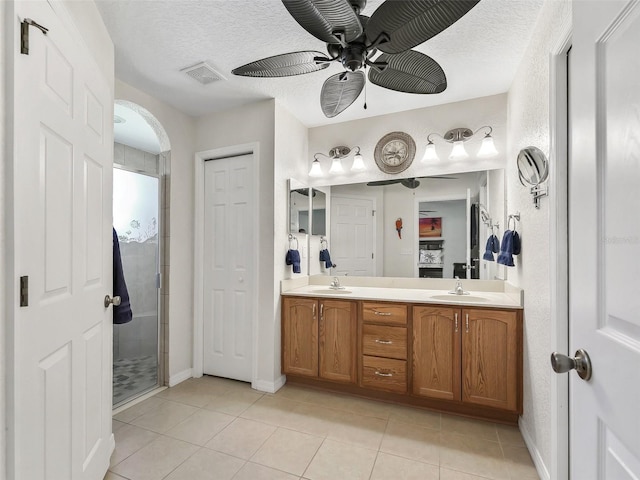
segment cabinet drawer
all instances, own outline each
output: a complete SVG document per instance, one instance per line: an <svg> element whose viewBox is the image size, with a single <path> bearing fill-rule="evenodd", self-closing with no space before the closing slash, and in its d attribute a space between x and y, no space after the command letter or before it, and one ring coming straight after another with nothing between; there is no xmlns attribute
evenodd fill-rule
<svg viewBox="0 0 640 480"><path fill-rule="evenodd" d="M363 312L362 317L364 322L403 325L407 325L407 306L403 305L384 303L362 302Z"/></svg>
<svg viewBox="0 0 640 480"><path fill-rule="evenodd" d="M363 363L362 386L400 393L406 393L407 389L407 378L406 361L368 356L362 356Z"/></svg>
<svg viewBox="0 0 640 480"><path fill-rule="evenodd" d="M362 339L362 354L367 355L385 357L406 360L407 356L407 331L406 327L399 327L375 325L363 324Z"/></svg>

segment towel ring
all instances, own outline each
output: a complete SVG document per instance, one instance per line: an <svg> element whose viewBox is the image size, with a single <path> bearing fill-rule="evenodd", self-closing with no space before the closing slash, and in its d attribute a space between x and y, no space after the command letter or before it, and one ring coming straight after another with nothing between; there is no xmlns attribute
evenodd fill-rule
<svg viewBox="0 0 640 480"><path fill-rule="evenodd" d="M510 230L515 231L517 226L517 222L519 222L520 218L520 213L515 213L517 214L510 214L508 217L507 229ZM514 229L511 229L511 220L513 220L514 225Z"/></svg>
<svg viewBox="0 0 640 480"><path fill-rule="evenodd" d="M293 249L298 250L298 246L299 246L297 237L291 234L289 234L289 249ZM292 248L292 241L295 241L295 248Z"/></svg>

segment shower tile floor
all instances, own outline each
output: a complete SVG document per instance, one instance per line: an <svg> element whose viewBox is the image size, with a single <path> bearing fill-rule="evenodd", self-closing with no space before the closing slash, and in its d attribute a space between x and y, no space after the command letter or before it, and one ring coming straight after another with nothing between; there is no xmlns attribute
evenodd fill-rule
<svg viewBox="0 0 640 480"><path fill-rule="evenodd" d="M114 360L113 367L113 405L117 405L122 402L157 385L157 378L158 372L157 357L153 355L140 357L125 358Z"/></svg>
<svg viewBox="0 0 640 480"><path fill-rule="evenodd" d="M266 394L253 390L245 383L205 376L199 379L191 379L164 391L115 415L113 421L116 445L105 480L416 480L539 480L537 473L518 428L349 396L287 385L274 394Z"/></svg>

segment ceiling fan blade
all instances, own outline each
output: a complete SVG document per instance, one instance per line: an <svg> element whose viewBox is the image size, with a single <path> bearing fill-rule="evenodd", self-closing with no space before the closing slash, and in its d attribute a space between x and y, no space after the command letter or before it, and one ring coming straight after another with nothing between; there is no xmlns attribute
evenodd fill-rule
<svg viewBox="0 0 640 480"><path fill-rule="evenodd" d="M321 108L326 117L331 118L336 116L352 104L359 96L365 84L365 75L361 72L342 72L330 77L324 82L321 93Z"/></svg>
<svg viewBox="0 0 640 480"><path fill-rule="evenodd" d="M365 32L368 40L373 43L381 33L385 33L390 37L389 41L379 44L377 48L383 52L392 54L399 53L412 48L424 42L443 31L458 20L474 7L481 0L387 0L374 12L369 21Z"/></svg>
<svg viewBox="0 0 640 480"><path fill-rule="evenodd" d="M233 74L241 76L256 77L280 77L291 76L309 73L327 68L331 59L327 59L327 63L322 63L315 60L319 57L326 58L325 54L315 51L302 51L273 56L252 62L232 70Z"/></svg>
<svg viewBox="0 0 640 480"><path fill-rule="evenodd" d="M443 92L447 86L446 75L438 63L428 56L416 51L410 50L396 55L382 54L377 58L376 62L385 62L389 64L382 72L372 67L369 72L369 80L375 84L392 90L409 93L424 94L435 94Z"/></svg>
<svg viewBox="0 0 640 480"><path fill-rule="evenodd" d="M406 187L410 189L414 189L418 187L421 183L415 178L407 178L402 180L401 179L401 184Z"/></svg>
<svg viewBox="0 0 640 480"><path fill-rule="evenodd" d="M365 184L368 186L385 186L400 183L403 181L400 179L393 179L391 180L372 181Z"/></svg>
<svg viewBox="0 0 640 480"><path fill-rule="evenodd" d="M282 0L283 4L298 23L312 35L326 43L336 43L351 42L363 33L362 25L348 0ZM345 36L341 39L336 36L334 32L341 32Z"/></svg>

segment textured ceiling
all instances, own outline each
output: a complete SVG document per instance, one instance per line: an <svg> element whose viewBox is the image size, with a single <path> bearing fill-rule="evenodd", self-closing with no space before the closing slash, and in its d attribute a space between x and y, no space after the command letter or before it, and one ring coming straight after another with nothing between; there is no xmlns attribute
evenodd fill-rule
<svg viewBox="0 0 640 480"><path fill-rule="evenodd" d="M419 95L395 92L366 82L367 110L363 109L364 92L352 106L333 119L326 118L321 111L319 97L324 80L343 69L335 63L320 72L285 78L248 78L231 75L231 70L252 61L273 55L303 50L326 51L326 46L299 26L279 0L95 0L115 45L117 78L148 93L190 115L199 116L274 97L307 127L323 125L507 92L527 45L543 0L483 0L458 22L440 34L415 48L437 60L447 75L448 89L438 95ZM204 60L226 78L204 86L179 70ZM370 0L362 14L370 16L383 0Z"/></svg>

